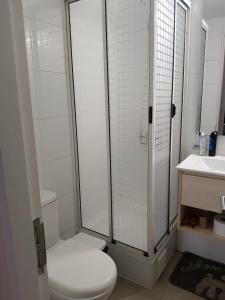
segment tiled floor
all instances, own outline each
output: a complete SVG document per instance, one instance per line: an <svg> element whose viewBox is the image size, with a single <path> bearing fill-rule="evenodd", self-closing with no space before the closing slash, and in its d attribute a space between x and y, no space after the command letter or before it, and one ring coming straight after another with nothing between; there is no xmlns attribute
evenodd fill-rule
<svg viewBox="0 0 225 300"><path fill-rule="evenodd" d="M182 289L176 287L170 284L168 278L171 273L175 267L181 255L178 253L176 253L167 268L161 276L152 290L148 290L123 278L118 278L117 284L115 290L109 300L168 300L202 300L202 298L197 296Z"/></svg>

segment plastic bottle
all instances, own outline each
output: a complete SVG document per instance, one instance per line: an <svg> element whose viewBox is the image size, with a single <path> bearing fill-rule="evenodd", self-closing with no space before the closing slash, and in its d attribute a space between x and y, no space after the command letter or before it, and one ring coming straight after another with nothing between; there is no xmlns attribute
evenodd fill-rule
<svg viewBox="0 0 225 300"><path fill-rule="evenodd" d="M205 155L206 153L206 137L204 132L202 131L200 131L199 134L199 155Z"/></svg>
<svg viewBox="0 0 225 300"><path fill-rule="evenodd" d="M213 131L210 135L209 144L209 156L215 156L216 152L216 146L218 133L217 131Z"/></svg>

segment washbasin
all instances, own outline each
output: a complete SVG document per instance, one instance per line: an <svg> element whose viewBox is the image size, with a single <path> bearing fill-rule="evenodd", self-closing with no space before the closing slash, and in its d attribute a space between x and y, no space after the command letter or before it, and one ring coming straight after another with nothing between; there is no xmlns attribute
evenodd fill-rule
<svg viewBox="0 0 225 300"><path fill-rule="evenodd" d="M211 159L207 157L202 157L202 161L203 167L208 168L211 170L212 170L224 171L225 173L225 160L219 159L218 157L212 158Z"/></svg>
<svg viewBox="0 0 225 300"><path fill-rule="evenodd" d="M190 155L176 167L179 171L180 170L202 173L205 173L223 176L225 176L225 157L221 156L217 156L211 157L195 155Z"/></svg>

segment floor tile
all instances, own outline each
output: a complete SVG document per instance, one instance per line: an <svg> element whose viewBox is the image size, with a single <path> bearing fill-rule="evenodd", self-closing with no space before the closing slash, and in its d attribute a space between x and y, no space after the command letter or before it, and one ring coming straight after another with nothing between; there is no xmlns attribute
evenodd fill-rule
<svg viewBox="0 0 225 300"><path fill-rule="evenodd" d="M146 299L152 300L156 300L150 295L150 291L138 285L127 280L122 278L118 278L117 284L115 289L114 292L110 298L110 300L148 300Z"/></svg>
<svg viewBox="0 0 225 300"><path fill-rule="evenodd" d="M195 295L184 290L174 286L169 283L169 277L181 257L180 253L176 252L171 261L166 269L160 277L155 285L152 290L146 289L130 281L123 278L118 277L117 285L114 291L109 300L168 300L200 300L203 299Z"/></svg>
<svg viewBox="0 0 225 300"><path fill-rule="evenodd" d="M202 297L200 297L187 291L177 287L170 284L169 285L166 290L162 298L162 300L197 300L202 300Z"/></svg>
<svg viewBox="0 0 225 300"><path fill-rule="evenodd" d="M175 267L180 259L182 254L178 252L176 252L165 270L161 275L160 277L153 288L151 290L151 295L152 295L158 300L158 299L162 299L162 297L166 290L169 285L169 280L168 280L170 275L173 271Z"/></svg>

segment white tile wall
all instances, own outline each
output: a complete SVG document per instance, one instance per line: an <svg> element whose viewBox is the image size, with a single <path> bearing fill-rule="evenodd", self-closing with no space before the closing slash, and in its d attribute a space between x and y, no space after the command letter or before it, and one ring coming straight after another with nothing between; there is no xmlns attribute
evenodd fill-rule
<svg viewBox="0 0 225 300"><path fill-rule="evenodd" d="M73 191L73 180L72 176L73 172L72 167L72 159L69 155L68 157L63 158L50 161L44 164L44 170L45 182L48 188L51 190L55 191L58 196L62 196Z"/></svg>
<svg viewBox="0 0 225 300"><path fill-rule="evenodd" d="M209 135L213 130L217 129L218 123L218 115L220 103L221 88L221 84L223 69L224 54L225 34L225 18L208 19L207 22L209 27L207 44L206 55L206 65L204 85L203 96L202 121L202 127L204 131Z"/></svg>
<svg viewBox="0 0 225 300"><path fill-rule="evenodd" d="M68 117L57 117L55 118L49 118L41 119L40 124L40 133L42 144L42 148L43 162L45 162L56 159L62 158L62 157L71 155L71 142L70 129L70 125Z"/></svg>
<svg viewBox="0 0 225 300"><path fill-rule="evenodd" d="M63 9L64 1L58 0L25 0L25 2L29 2L29 13L30 17L40 20L45 22L63 27L64 23L63 22Z"/></svg>
<svg viewBox="0 0 225 300"><path fill-rule="evenodd" d="M32 108L38 164L39 182L41 189L48 189L56 192L59 205L60 234L65 235L69 232L75 232L74 184L73 172L72 145L72 138L69 115L69 102L68 95L67 74L65 66L65 50L64 35L65 31L63 17L64 13L63 8L63 1L59 0L23 0L25 30L29 72L31 94Z"/></svg>
<svg viewBox="0 0 225 300"><path fill-rule="evenodd" d="M30 19L30 31L32 42L33 65L33 69L47 71L62 73L65 73L64 38L63 39L64 30L63 28L47 23L34 19Z"/></svg>

